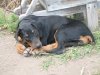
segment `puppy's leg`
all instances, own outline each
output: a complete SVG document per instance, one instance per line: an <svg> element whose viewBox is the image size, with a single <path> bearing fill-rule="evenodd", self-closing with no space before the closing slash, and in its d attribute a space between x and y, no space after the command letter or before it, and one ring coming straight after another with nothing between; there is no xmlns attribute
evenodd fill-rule
<svg viewBox="0 0 100 75"><path fill-rule="evenodd" d="M52 43L54 44L51 44L44 46L43 47L39 49L35 49L34 52L36 51L40 51L43 52L56 54L61 54L62 53L61 49L63 48L58 47L58 44L56 43Z"/></svg>
<svg viewBox="0 0 100 75"><path fill-rule="evenodd" d="M64 52L64 48L63 45L61 45L56 42L57 43L55 43L45 46L42 47L42 51L49 53L58 54L62 54Z"/></svg>
<svg viewBox="0 0 100 75"><path fill-rule="evenodd" d="M47 53L60 54L64 53L64 42L63 44L64 38L63 38L62 34L58 33L58 29L55 33L54 37L55 39L55 44L53 44L53 48L49 50L46 51ZM62 37L60 37L61 35Z"/></svg>
<svg viewBox="0 0 100 75"><path fill-rule="evenodd" d="M54 44L48 44L50 45L43 46L39 49L34 49L34 51L42 51L47 52L57 47L56 43L52 43Z"/></svg>
<svg viewBox="0 0 100 75"><path fill-rule="evenodd" d="M87 36L89 35L85 36L80 36L80 39L79 40L83 42L85 44L91 44L93 41L91 37L92 36Z"/></svg>
<svg viewBox="0 0 100 75"><path fill-rule="evenodd" d="M51 44L50 44L42 47L42 48L45 52L48 51L49 51L57 47L57 44L55 43Z"/></svg>
<svg viewBox="0 0 100 75"><path fill-rule="evenodd" d="M89 36L80 36L80 38L76 40L77 39L73 40L75 39L71 40L65 44L66 47L77 46L81 46L87 44L91 44L92 42L92 38Z"/></svg>
<svg viewBox="0 0 100 75"><path fill-rule="evenodd" d="M64 46L62 40L63 42L63 38L60 38L59 35L58 37L56 33L58 32L56 31L54 36L55 40L55 43L48 45L44 46L39 50L41 50L48 53L58 54L62 54L64 51Z"/></svg>
<svg viewBox="0 0 100 75"><path fill-rule="evenodd" d="M23 54L23 52L24 52L26 48L23 44L19 43L17 43L16 46L17 51L19 54Z"/></svg>
<svg viewBox="0 0 100 75"><path fill-rule="evenodd" d="M47 53L57 54L61 54L65 52L64 47L62 47L61 45L58 47L47 51Z"/></svg>
<svg viewBox="0 0 100 75"><path fill-rule="evenodd" d="M49 51L50 51L55 48L56 48L56 43L52 43L54 44L45 45L47 46L42 46L42 47L38 49L34 49L32 53L32 54L36 56L39 55L44 55L49 53Z"/></svg>

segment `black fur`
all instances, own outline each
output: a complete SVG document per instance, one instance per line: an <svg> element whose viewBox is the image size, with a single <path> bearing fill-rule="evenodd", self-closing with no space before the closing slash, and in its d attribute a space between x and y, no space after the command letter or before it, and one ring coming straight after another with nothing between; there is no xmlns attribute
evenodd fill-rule
<svg viewBox="0 0 100 75"><path fill-rule="evenodd" d="M88 28L87 29L86 25L79 21L71 19L65 17L57 16L38 16L30 15L26 17L19 22L15 36L15 37L18 42L18 37L19 35L22 39L23 46L24 44L26 47L27 41L31 43L32 45L32 47L36 48L40 48L42 46L46 46L44 45L50 44L55 42L54 36L55 34L55 37L58 43L58 48L54 49L55 50L50 51L50 53L54 53L59 54L63 52L63 50L61 50L67 46L72 46L76 45L77 46L80 41L79 42L79 37L82 35L90 35L93 39L94 42L94 39L92 34ZM29 46L28 44L27 47Z"/></svg>
<svg viewBox="0 0 100 75"><path fill-rule="evenodd" d="M80 45L84 45L84 43L78 39L80 39L80 36L88 36L86 35L91 36L92 40L92 43L96 43L95 42L94 38L91 32L85 24L80 21L76 20L72 20L70 23L61 25L60 27L55 34L57 42L58 42L58 47L57 48L50 51L50 53L54 53L59 54L63 53L65 51L63 51L65 47L76 46Z"/></svg>

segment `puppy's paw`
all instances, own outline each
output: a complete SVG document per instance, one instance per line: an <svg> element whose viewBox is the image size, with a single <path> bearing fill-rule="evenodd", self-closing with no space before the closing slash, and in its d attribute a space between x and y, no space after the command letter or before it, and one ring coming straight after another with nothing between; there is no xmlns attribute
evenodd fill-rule
<svg viewBox="0 0 100 75"><path fill-rule="evenodd" d="M25 46L19 43L16 44L17 53L22 54L23 54L23 53L26 48Z"/></svg>
<svg viewBox="0 0 100 75"><path fill-rule="evenodd" d="M30 48L26 48L24 52L23 51L23 56L26 57L27 57L31 56L31 52L30 54L31 49Z"/></svg>

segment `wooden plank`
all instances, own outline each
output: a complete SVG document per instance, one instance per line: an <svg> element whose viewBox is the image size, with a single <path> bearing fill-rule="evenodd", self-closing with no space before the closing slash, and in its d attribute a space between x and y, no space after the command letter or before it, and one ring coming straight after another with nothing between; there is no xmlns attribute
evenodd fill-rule
<svg viewBox="0 0 100 75"><path fill-rule="evenodd" d="M87 16L88 26L90 29L90 30L94 31L98 26L98 19L97 8L97 4L95 3L91 3L86 5L87 11Z"/></svg>
<svg viewBox="0 0 100 75"><path fill-rule="evenodd" d="M59 10L50 12L50 11L45 10L41 11L37 11L33 13L33 15L42 16L57 15L64 16L65 15L69 15L77 13L84 12L85 8L86 10L85 6L77 6L79 7L75 7L67 9Z"/></svg>
<svg viewBox="0 0 100 75"><path fill-rule="evenodd" d="M86 9L83 13L84 19L85 24L86 22L86 25L88 25L87 18L87 12Z"/></svg>
<svg viewBox="0 0 100 75"><path fill-rule="evenodd" d="M46 3L45 0L39 0L39 4L40 2L42 6L46 9L47 9Z"/></svg>
<svg viewBox="0 0 100 75"><path fill-rule="evenodd" d="M32 14L34 10L36 5L37 5L38 1L39 0L32 0L30 6L29 4L29 8L27 10L25 14L27 15L31 15Z"/></svg>
<svg viewBox="0 0 100 75"><path fill-rule="evenodd" d="M26 13L19 16L19 20L23 19L25 16L30 15L34 12L34 11L36 4L37 6L38 0L32 0L30 5L29 6L29 7L26 12Z"/></svg>
<svg viewBox="0 0 100 75"><path fill-rule="evenodd" d="M26 0L22 0L21 3L21 7L26 7L28 3L28 1Z"/></svg>
<svg viewBox="0 0 100 75"><path fill-rule="evenodd" d="M65 0L67 1L63 3L59 2L59 1L59 0L58 1L54 3L50 4L48 3L51 2L52 2L52 1L52 0L48 1L46 6L45 2L44 4L42 3L41 2L45 1L43 0L39 0L42 1L39 3L43 4L43 7L45 3L45 6L48 11L52 11L57 10L69 8L78 6L83 5L96 1L97 0L75 0L69 1ZM53 1L54 2L56 0L53 0ZM60 0L61 1L62 1L64 0ZM47 1L48 0L46 0L46 1Z"/></svg>

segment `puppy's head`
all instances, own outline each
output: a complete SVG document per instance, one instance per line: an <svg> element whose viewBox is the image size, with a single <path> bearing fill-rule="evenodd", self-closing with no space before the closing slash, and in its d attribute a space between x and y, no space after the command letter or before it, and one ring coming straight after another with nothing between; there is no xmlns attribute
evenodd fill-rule
<svg viewBox="0 0 100 75"><path fill-rule="evenodd" d="M38 30L34 27L25 27L21 29L19 28L17 32L16 33L15 37L17 41L23 43L21 44L27 43L28 45L29 46L33 48L33 49L42 47L42 43L41 43Z"/></svg>

